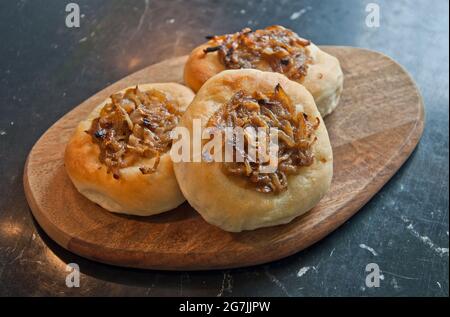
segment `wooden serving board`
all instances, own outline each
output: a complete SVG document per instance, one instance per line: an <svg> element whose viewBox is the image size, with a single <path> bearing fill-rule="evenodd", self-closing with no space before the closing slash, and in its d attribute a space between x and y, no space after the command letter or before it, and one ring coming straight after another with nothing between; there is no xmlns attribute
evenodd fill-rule
<svg viewBox="0 0 450 317"><path fill-rule="evenodd" d="M422 99L413 81L403 68L390 58L375 52L351 47L323 47L324 50L338 57L345 74L345 86L340 104L334 113L325 119L334 152L334 174L331 190L314 209L288 224L239 233L226 232L207 223L186 203L175 210L160 215L148 217L124 216L110 213L85 198L77 192L66 174L63 164L63 155L66 143L77 124L98 104L114 92L131 85L153 82L181 82L185 56L164 61L146 68L127 77L101 91L78 106L59 120L40 138L31 151L25 166L24 177L25 193L34 216L49 236L66 249L84 257L109 264L140 268L174 270L193 270L226 268L247 266L276 260L300 251L318 241L337 228L360 209L390 178L410 155L421 137L424 125L424 113Z"/></svg>

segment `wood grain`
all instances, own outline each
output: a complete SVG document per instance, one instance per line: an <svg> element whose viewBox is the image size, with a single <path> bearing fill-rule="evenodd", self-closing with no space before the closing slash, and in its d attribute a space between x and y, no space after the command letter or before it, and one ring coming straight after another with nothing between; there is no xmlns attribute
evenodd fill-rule
<svg viewBox="0 0 450 317"><path fill-rule="evenodd" d="M360 209L391 177L409 156L418 142L423 131L424 115L422 99L413 81L400 65L382 54L362 49L346 47L322 47L340 59L345 75L344 90L340 104L336 111L325 119L334 152L334 176L331 190L313 210L285 225L238 233L228 233L208 224L186 203L175 210L156 216L142 218L112 214L87 200L76 191L65 172L63 164L63 154L66 143L76 125L98 104L114 92L134 84L154 82L182 82L182 70L186 57L180 57L150 66L125 78L101 91L78 106L55 123L39 140L32 149L26 162L24 174L24 185L26 196L34 216L49 236L66 249L90 259L115 265L152 269L185 270L215 269L247 266L272 261L295 253L315 243L337 228Z"/></svg>

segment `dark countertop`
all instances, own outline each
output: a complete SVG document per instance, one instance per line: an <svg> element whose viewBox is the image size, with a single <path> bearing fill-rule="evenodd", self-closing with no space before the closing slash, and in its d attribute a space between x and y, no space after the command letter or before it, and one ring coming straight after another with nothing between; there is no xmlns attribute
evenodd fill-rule
<svg viewBox="0 0 450 317"><path fill-rule="evenodd" d="M82 16L80 29L70 29L65 26L65 4L72 1L42 0L28 1L0 1L0 176L0 295L123 295L246 296L250 295L297 296L449 296L448 222L449 218L449 56L448 1L377 1L381 11L380 28L368 28L365 23L367 1L159 1L79 0ZM422 140L410 158L386 186L358 213L340 228L318 243L304 251L274 263L248 268L223 271L187 272L146 271L113 267L86 260L64 250L51 241L34 222L24 195L22 184L23 168L27 153L45 130L65 113L98 91L128 74L166 58L187 54L195 46L203 41L203 35L237 31L245 26L262 27L273 24L282 24L319 44L358 46L383 52L402 64L416 81L424 99L426 111L426 125ZM378 263L384 277L379 288L366 288L365 283L365 267L370 262ZM81 288L66 288L66 263L79 263L81 273ZM366 249L364 245L374 248L376 255Z"/></svg>

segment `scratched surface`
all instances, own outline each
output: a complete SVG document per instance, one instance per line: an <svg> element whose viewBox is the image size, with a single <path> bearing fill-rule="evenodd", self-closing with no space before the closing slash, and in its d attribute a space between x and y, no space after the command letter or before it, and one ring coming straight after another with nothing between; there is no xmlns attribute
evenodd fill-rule
<svg viewBox="0 0 450 317"><path fill-rule="evenodd" d="M0 2L0 90L0 283L0 295L23 295L226 296L448 296L449 234L448 220L449 126L448 1L377 1L381 11L380 28L368 28L365 23L367 1L171 1L78 0L82 15L80 29L70 29L65 26L65 1L49 0L22 1ZM359 46L380 51L393 57L411 73L424 97L426 112L426 125L423 137L416 151L389 183L354 217L331 235L308 249L288 258L267 265L235 270L190 273L135 270L102 265L76 256L55 245L37 226L32 219L22 188L22 171L27 153L42 133L63 114L99 90L132 72L166 58L187 54L195 46L203 41L203 35L235 31L246 26L261 27L273 24L283 24L319 44ZM76 262L82 271L80 288L66 288L66 263ZM379 288L368 288L365 283L367 263L377 263L383 272Z"/></svg>

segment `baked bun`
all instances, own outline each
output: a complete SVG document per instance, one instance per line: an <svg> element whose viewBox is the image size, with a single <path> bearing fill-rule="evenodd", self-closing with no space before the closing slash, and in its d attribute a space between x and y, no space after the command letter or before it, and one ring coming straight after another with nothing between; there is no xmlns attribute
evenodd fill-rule
<svg viewBox="0 0 450 317"><path fill-rule="evenodd" d="M95 108L88 118L79 124L68 144L65 153L65 168L74 185L81 194L109 211L120 213L144 216L156 214L173 209L185 200L180 190L175 177L169 151L172 143L169 139L169 134L195 95L189 88L175 83L161 83L159 84L147 84L125 89L109 98Z"/></svg>
<svg viewBox="0 0 450 317"><path fill-rule="evenodd" d="M295 33L281 26L272 26L253 32L247 28L238 33L211 37L210 41L194 49L190 55L184 70L184 82L196 92L209 78L226 69L254 68L264 71L272 71L282 73L290 79L301 83L313 96L318 109L323 117L329 114L337 107L343 87L343 74L338 59L321 50L315 45L309 41L301 38Z"/></svg>
<svg viewBox="0 0 450 317"><path fill-rule="evenodd" d="M207 161L204 150L207 140L203 141L202 153L194 153L191 148L191 162L180 162L174 163L175 174L181 189L188 202L199 212L206 221L227 231L236 232L287 223L314 207L329 189L332 177L333 161L332 150L326 128L310 93L301 85L278 73L261 71L252 69L226 70L212 77L201 87L193 101L181 119L179 126L188 128L192 139L194 122L200 121L202 130L206 127L215 127L220 130L225 127L250 126L254 123L259 126L282 126L279 131L287 131L283 135L285 142L279 134L279 164L276 173L260 174L257 169L258 164L250 163Z"/></svg>

